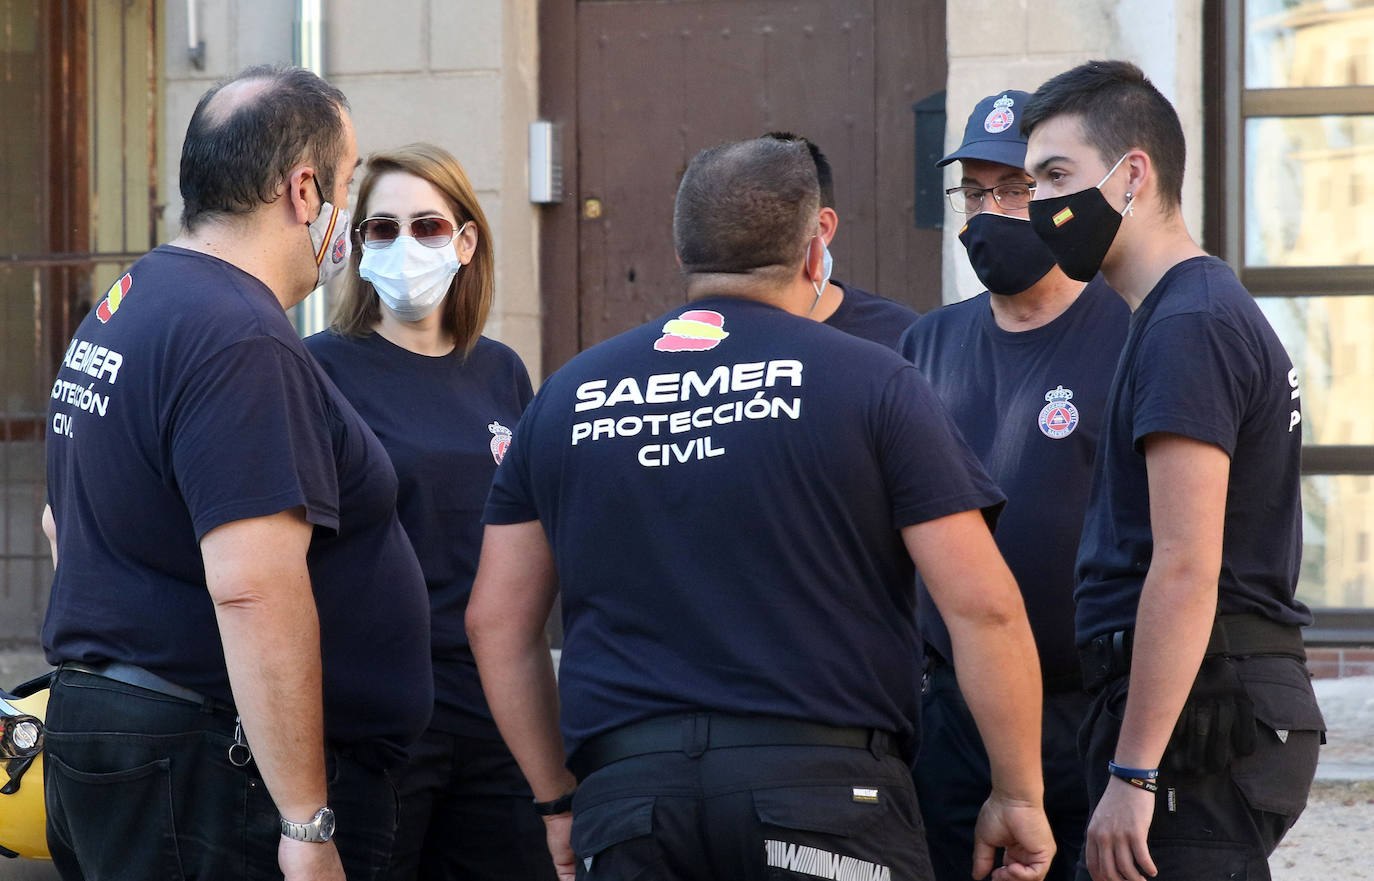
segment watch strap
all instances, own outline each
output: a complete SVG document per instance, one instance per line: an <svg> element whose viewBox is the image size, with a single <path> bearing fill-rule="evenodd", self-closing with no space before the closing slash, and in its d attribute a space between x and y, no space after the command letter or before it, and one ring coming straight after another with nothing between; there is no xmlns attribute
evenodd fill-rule
<svg viewBox="0 0 1374 881"><path fill-rule="evenodd" d="M574 792L570 792L553 800L542 802L535 800L532 804L536 814L540 816L552 816L569 812L572 807Z"/></svg>

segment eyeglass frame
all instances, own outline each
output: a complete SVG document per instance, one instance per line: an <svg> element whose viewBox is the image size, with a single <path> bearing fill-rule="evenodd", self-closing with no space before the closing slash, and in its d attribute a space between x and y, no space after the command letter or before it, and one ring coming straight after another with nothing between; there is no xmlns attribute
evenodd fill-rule
<svg viewBox="0 0 1374 881"><path fill-rule="evenodd" d="M440 214L431 214L411 218L407 220L385 215L374 215L363 219L356 224L354 231L361 246L370 250L379 250L389 247L405 234L412 232L411 224L417 221L432 219L442 220L450 224L452 231L448 239L440 244L429 245L413 235L410 236L423 246L435 249L446 247L458 238L468 224L473 222L469 219L459 224ZM363 227L372 220L383 220L397 223L398 234L384 245L369 245L363 231Z"/></svg>
<svg viewBox="0 0 1374 881"><path fill-rule="evenodd" d="M952 209L957 213L965 215L980 213L984 208L986 195L990 193L996 201L999 206L1009 210L1022 210L1028 207L1034 196L1037 185L1034 181L1012 181L985 188L961 185L945 189L945 194ZM1025 205L1013 206L1003 204L1003 196L998 195L997 190L1006 187L1025 187L1029 194ZM967 211L967 201L969 197L966 191L973 191L978 193L978 211ZM963 198L965 203L963 207L955 204L955 195L962 192L966 193Z"/></svg>

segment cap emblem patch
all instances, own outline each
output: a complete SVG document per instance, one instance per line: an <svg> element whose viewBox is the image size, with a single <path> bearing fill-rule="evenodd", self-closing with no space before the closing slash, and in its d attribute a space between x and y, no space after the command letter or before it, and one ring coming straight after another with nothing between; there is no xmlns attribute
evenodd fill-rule
<svg viewBox="0 0 1374 881"><path fill-rule="evenodd" d="M999 134L1011 128L1015 119L1015 115L1012 109L1015 100L1005 94L994 102L994 109L985 117L984 128L990 134Z"/></svg>

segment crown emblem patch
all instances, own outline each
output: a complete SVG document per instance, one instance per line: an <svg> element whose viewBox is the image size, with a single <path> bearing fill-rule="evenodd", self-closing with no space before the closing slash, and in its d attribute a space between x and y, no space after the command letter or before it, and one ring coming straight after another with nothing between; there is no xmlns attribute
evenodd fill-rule
<svg viewBox="0 0 1374 881"><path fill-rule="evenodd" d="M1079 414L1075 406L1070 402L1074 393L1060 384L1057 388L1046 393L1045 399L1048 403L1041 409L1038 420L1040 429L1044 435L1052 439L1061 439L1071 434L1075 429L1079 421Z"/></svg>
<svg viewBox="0 0 1374 881"><path fill-rule="evenodd" d="M487 426L492 435L489 447L494 459L498 466L501 464L512 440L512 430L504 426L497 420Z"/></svg>
<svg viewBox="0 0 1374 881"><path fill-rule="evenodd" d="M992 134L1000 134L1011 127L1015 119L1015 115L1012 109L1014 102L1012 98L1004 94L994 102L994 108L986 117L984 123L985 131Z"/></svg>

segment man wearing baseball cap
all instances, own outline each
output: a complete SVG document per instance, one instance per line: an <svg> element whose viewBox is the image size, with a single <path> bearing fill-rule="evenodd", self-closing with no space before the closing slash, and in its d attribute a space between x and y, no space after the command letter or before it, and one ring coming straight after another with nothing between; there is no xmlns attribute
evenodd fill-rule
<svg viewBox="0 0 1374 881"><path fill-rule="evenodd" d="M961 163L960 184L947 190L953 210L964 219L959 236L985 292L927 314L905 333L898 347L928 378L974 452L1009 500L993 535L1021 589L1036 640L1044 688L1042 751L1046 808L1059 850L1047 878L1071 879L1087 820L1086 785L1076 753L1076 730L1088 707L1074 644L1074 563L1091 481L1093 459L1110 379L1127 330L1129 310L1099 276L1086 285L1067 277L1027 220L1034 183L1023 167L1027 144L1018 119L1028 93L1008 89L982 99L969 117L961 145L937 164ZM920 620L926 651L922 714L922 750L913 770L938 880L969 879L976 818L991 786L987 755L954 673L952 648L945 624L922 586Z"/></svg>

